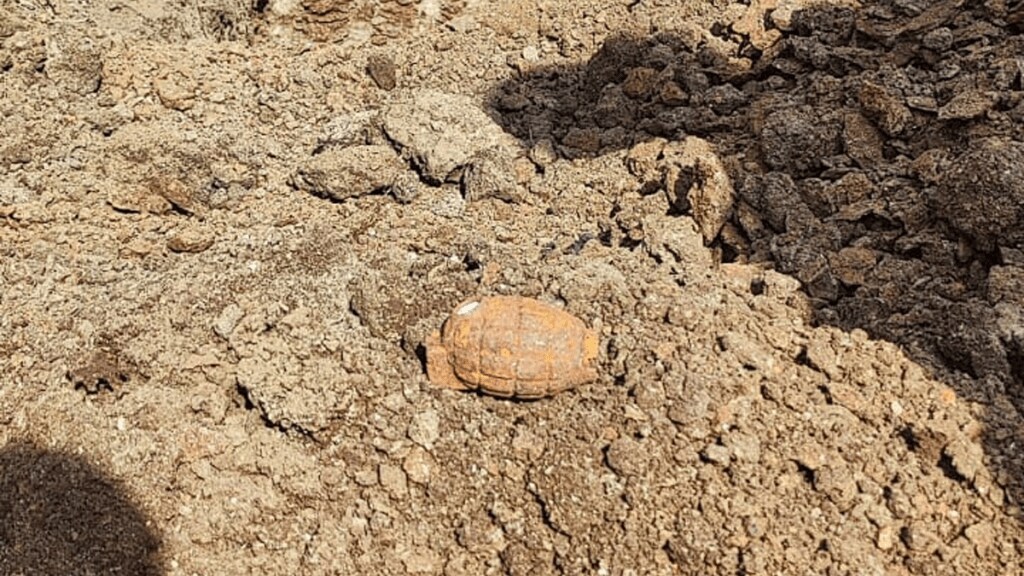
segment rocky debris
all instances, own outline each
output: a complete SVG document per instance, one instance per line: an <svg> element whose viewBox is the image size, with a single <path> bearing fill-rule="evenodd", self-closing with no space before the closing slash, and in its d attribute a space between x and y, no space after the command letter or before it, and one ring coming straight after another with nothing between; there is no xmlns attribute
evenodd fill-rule
<svg viewBox="0 0 1024 576"><path fill-rule="evenodd" d="M424 180L435 185L448 181L457 181L462 169L487 150L499 146L514 149L514 144L473 99L467 96L428 91L418 91L399 100L388 108L383 115L383 127L389 139L396 145L403 157L408 160Z"/></svg>
<svg viewBox="0 0 1024 576"><path fill-rule="evenodd" d="M670 142L659 138L638 144L630 149L625 161L626 167L641 183L640 195L648 196L662 190L668 203L667 212L672 215L691 214L707 245L711 244L732 215L736 196L729 174L710 143L697 137L688 137L680 142Z"/></svg>
<svg viewBox="0 0 1024 576"><path fill-rule="evenodd" d="M286 431L292 431L305 435L318 435L327 429L337 409L344 404L345 392L353 386L365 385L367 378L348 374L336 360L323 359L311 360L301 365L293 367L283 362L250 357L241 359L237 366L237 383L245 397L269 423Z"/></svg>
<svg viewBox="0 0 1024 576"><path fill-rule="evenodd" d="M732 213L735 195L728 173L712 147L707 141L693 137L688 137L678 144L668 143L662 153L665 159L663 164L664 184L673 211L687 210L691 212L706 243L711 245Z"/></svg>
<svg viewBox="0 0 1024 576"><path fill-rule="evenodd" d="M195 104L197 87L195 81L183 73L175 71L168 71L153 81L153 88L161 103L168 108L183 112L192 108Z"/></svg>
<svg viewBox="0 0 1024 576"><path fill-rule="evenodd" d="M979 117L985 114L994 107L997 102L997 97L996 93L973 90L960 93L955 96L938 110L938 119L943 120L966 120Z"/></svg>
<svg viewBox="0 0 1024 576"><path fill-rule="evenodd" d="M213 327L214 332L224 340L228 340L236 327L245 314L242 308L235 303L231 303L223 309L215 321Z"/></svg>
<svg viewBox="0 0 1024 576"><path fill-rule="evenodd" d="M417 484L429 484L436 471L438 466L434 459L426 449L416 447L412 449L403 461L402 467L410 481Z"/></svg>
<svg viewBox="0 0 1024 576"><path fill-rule="evenodd" d="M194 192L187 184L172 176L164 175L158 175L148 180L147 186L150 191L166 200L177 210L187 215L193 215L200 211L202 207Z"/></svg>
<svg viewBox="0 0 1024 576"><path fill-rule="evenodd" d="M765 117L761 131L761 148L764 159L768 166L775 170L783 171L794 176L804 176L818 171L829 157L839 154L841 150L841 123L833 118L830 112L806 106L779 109L770 113Z"/></svg>
<svg viewBox="0 0 1024 576"><path fill-rule="evenodd" d="M176 232L167 239L167 246L171 251L179 253L200 253L210 248L213 244L215 240L214 234L210 231L202 228L189 226L182 229Z"/></svg>
<svg viewBox="0 0 1024 576"><path fill-rule="evenodd" d="M413 419L409 427L408 434L410 439L424 448L428 450L432 449L439 436L440 417L435 410L427 410L417 414Z"/></svg>
<svg viewBox="0 0 1024 576"><path fill-rule="evenodd" d="M402 345L411 351L424 342L428 334L437 328L443 320L444 315L474 291L475 281L460 263L448 262L429 257L416 259L401 268L394 266L368 271L354 280L349 288L352 294L351 308L373 335Z"/></svg>
<svg viewBox="0 0 1024 576"><path fill-rule="evenodd" d="M418 176L410 170L406 170L396 175L389 185L388 190L392 197L400 204L408 204L414 201L419 195L421 187L421 182Z"/></svg>
<svg viewBox="0 0 1024 576"><path fill-rule="evenodd" d="M1024 165L1024 143L1002 138L991 138L978 143L951 161L949 170L944 173L934 195L934 202L937 212L951 223L956 231L975 242L983 250L990 250L997 246L1019 249L1024 241L1024 171L1017 168Z"/></svg>
<svg viewBox="0 0 1024 576"><path fill-rule="evenodd" d="M394 90L397 85L397 73L396 66L392 59L384 55L374 55L368 58L367 65L367 72L377 85L382 89L386 91Z"/></svg>
<svg viewBox="0 0 1024 576"><path fill-rule="evenodd" d="M469 160L462 177L462 192L467 202L477 201L488 198L493 198L507 202L515 203L522 202L525 198L517 183L515 176L514 158L510 150L491 148L482 151Z"/></svg>
<svg viewBox="0 0 1024 576"><path fill-rule="evenodd" d="M344 323L325 323L321 317L304 307L288 310L280 306L271 306L265 309L249 311L236 322L228 337L229 345L239 357L234 375L238 389L268 423L282 430L314 438L324 438L356 397L360 388L368 386L378 377L400 379L408 375L412 365L383 365L387 344L368 335L351 315ZM221 316L238 316L237 312L225 309Z"/></svg>
<svg viewBox="0 0 1024 576"><path fill-rule="evenodd" d="M292 185L301 190L337 201L343 201L389 190L392 185L407 171L406 165L390 147L381 145L361 145L344 148L330 148L312 157L296 170L291 180ZM402 190L403 197L407 194L407 190Z"/></svg>
<svg viewBox="0 0 1024 576"><path fill-rule="evenodd" d="M84 96L96 93L99 89L102 82L102 74L103 52L99 42L87 37L72 35L57 41L47 42L47 48L45 74L65 91L78 96Z"/></svg>
<svg viewBox="0 0 1024 576"><path fill-rule="evenodd" d="M316 151L321 152L332 147L343 148L366 145L383 145L387 144L381 125L380 115L379 111L371 110L363 110L337 116L332 118L325 123L317 140Z"/></svg>
<svg viewBox="0 0 1024 576"><path fill-rule="evenodd" d="M632 476L645 473L648 463L648 455L642 445L633 439L623 438L611 442L605 455L609 467L617 473L624 476Z"/></svg>
<svg viewBox="0 0 1024 576"><path fill-rule="evenodd" d="M303 38L326 43L340 43L359 46L368 42L374 45L382 45L394 42L413 29L420 30L443 24L454 25L465 6L465 0L435 0L423 5L403 0L387 0L369 5L352 5L334 0L268 0L258 4L259 10L274 23L277 34L284 34L300 32Z"/></svg>
<svg viewBox="0 0 1024 576"><path fill-rule="evenodd" d="M911 112L903 100L890 89L884 86L871 82L866 82L861 88L858 94L858 98L862 108L868 117L875 121L876 125L887 135L891 137L899 136L905 131L912 121L913 117Z"/></svg>
<svg viewBox="0 0 1024 576"><path fill-rule="evenodd" d="M166 214L172 210L172 204L165 197L151 192L141 187L125 186L117 186L108 194L107 201L114 210L127 213L145 213L161 215Z"/></svg>
<svg viewBox="0 0 1024 576"><path fill-rule="evenodd" d="M844 116L842 137L846 153L862 168L869 169L883 160L884 156L884 140L881 133L863 114L853 111L848 111ZM851 175L859 175L855 171Z"/></svg>

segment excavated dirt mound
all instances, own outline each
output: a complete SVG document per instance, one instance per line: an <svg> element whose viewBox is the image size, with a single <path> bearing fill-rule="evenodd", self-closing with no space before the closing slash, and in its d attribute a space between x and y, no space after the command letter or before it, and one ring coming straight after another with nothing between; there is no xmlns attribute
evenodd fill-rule
<svg viewBox="0 0 1024 576"><path fill-rule="evenodd" d="M750 2L491 0L215 0L173 3L0 0L0 574L681 574L980 575L1024 573L1024 419L1024 6L1013 1L754 0ZM424 340L467 297L498 294L531 296L575 313L602 336L598 381L546 400L512 401L439 389L425 378Z"/></svg>

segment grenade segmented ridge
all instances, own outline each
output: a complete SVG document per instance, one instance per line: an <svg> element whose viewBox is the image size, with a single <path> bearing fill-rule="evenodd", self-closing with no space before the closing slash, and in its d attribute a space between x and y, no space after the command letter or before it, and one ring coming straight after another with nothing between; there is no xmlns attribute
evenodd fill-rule
<svg viewBox="0 0 1024 576"><path fill-rule="evenodd" d="M500 296L468 301L457 306L438 334L433 335L428 351L428 364L431 380L440 385L462 389L476 389L495 396L523 398L537 398L554 394L596 378L597 334L576 317L556 307L529 298Z"/></svg>

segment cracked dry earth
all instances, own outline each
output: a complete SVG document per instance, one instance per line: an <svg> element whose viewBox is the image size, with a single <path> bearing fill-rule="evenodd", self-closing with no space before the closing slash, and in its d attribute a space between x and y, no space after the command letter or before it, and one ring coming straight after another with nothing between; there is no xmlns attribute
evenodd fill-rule
<svg viewBox="0 0 1024 576"><path fill-rule="evenodd" d="M774 0L726 1L384 0L0 1L0 574L690 574L969 575L1022 574L1024 335L1024 7L1010 0ZM423 344L459 301L497 294L530 296L566 309L600 333L599 380L543 401L519 402L439 389L425 379Z"/></svg>

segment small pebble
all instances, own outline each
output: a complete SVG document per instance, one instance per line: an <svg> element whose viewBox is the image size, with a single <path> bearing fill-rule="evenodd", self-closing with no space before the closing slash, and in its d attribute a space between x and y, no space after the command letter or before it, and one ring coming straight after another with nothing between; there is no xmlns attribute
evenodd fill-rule
<svg viewBox="0 0 1024 576"><path fill-rule="evenodd" d="M637 475L644 473L647 467L649 456L646 449L638 442L630 438L619 438L611 443L608 447L606 457L608 466L617 473L624 476Z"/></svg>
<svg viewBox="0 0 1024 576"><path fill-rule="evenodd" d="M379 479L382 486L395 496L403 496L407 491L407 478L403 469L397 466L389 464L381 464L378 471Z"/></svg>
<svg viewBox="0 0 1024 576"><path fill-rule="evenodd" d="M884 526L879 530L876 542L877 547L882 550L888 550L892 548L895 542L895 531L892 526Z"/></svg>
<svg viewBox="0 0 1024 576"><path fill-rule="evenodd" d="M379 87L384 90L389 91L393 90L397 85L397 76L396 67L393 61L389 57L378 55L369 57L367 65L367 71L370 76Z"/></svg>
<svg viewBox="0 0 1024 576"><path fill-rule="evenodd" d="M954 39L952 31L946 27L941 27L930 31L922 37L922 44L927 48L936 52L944 52L951 47Z"/></svg>
<svg viewBox="0 0 1024 576"><path fill-rule="evenodd" d="M215 333L223 339L228 339L241 319L245 315L242 310L236 303L231 303L225 307L215 321L213 328Z"/></svg>
<svg viewBox="0 0 1024 576"><path fill-rule="evenodd" d="M417 444L428 450L432 449L435 441L438 439L439 435L440 418L437 411L430 409L415 415L408 429L408 435L411 440Z"/></svg>
<svg viewBox="0 0 1024 576"><path fill-rule="evenodd" d="M724 465L729 464L730 458L730 451L727 447L717 444L711 444L704 449L703 454L709 461L719 464Z"/></svg>
<svg viewBox="0 0 1024 576"><path fill-rule="evenodd" d="M424 548L420 548L415 550L404 559L406 570L407 573L416 574L420 573L431 574L436 574L440 572L442 561L438 553L432 550Z"/></svg>
<svg viewBox="0 0 1024 576"><path fill-rule="evenodd" d="M409 480L417 484L428 484L432 474L436 466L434 459L426 450L420 447L415 447L409 453L403 462L403 469L408 476Z"/></svg>
<svg viewBox="0 0 1024 576"><path fill-rule="evenodd" d="M214 238L212 234L206 231L196 228L186 228L178 232L167 240L167 246L171 251L179 253L198 253L206 250L212 246L214 242Z"/></svg>

